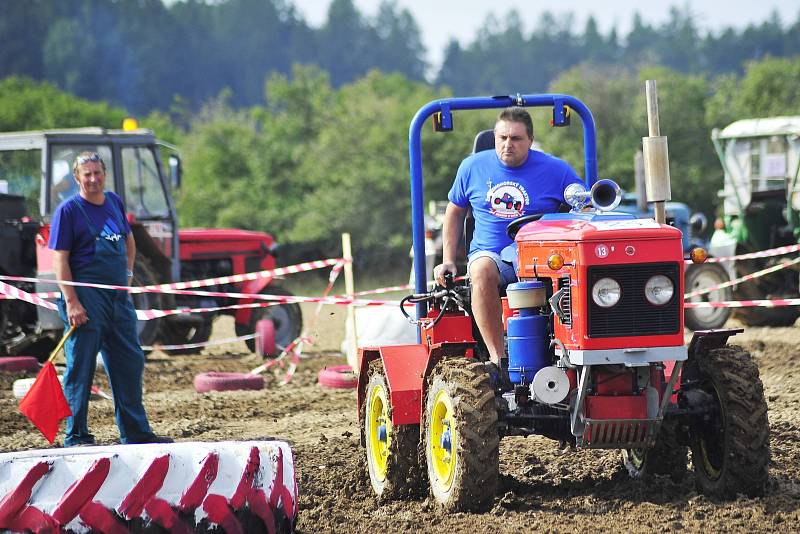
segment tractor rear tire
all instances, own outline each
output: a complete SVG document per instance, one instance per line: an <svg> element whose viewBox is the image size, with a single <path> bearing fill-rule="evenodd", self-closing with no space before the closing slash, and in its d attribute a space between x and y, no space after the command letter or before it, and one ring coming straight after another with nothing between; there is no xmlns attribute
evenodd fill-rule
<svg viewBox="0 0 800 534"><path fill-rule="evenodd" d="M435 501L446 511L484 511L492 505L498 485L499 465L499 444L500 438L497 427L497 412L494 392L482 362L462 358L444 360L437 365L430 376L424 414L424 448L431 493Z"/></svg>
<svg viewBox="0 0 800 534"><path fill-rule="evenodd" d="M709 263L688 266L684 275L685 293L713 286L730 281L727 273L719 263ZM686 308L684 312L684 319L685 327L691 330L699 330L716 329L722 327L731 315L732 308ZM706 294L690 298L687 302L719 302L732 300L732 291L729 287L714 290Z"/></svg>
<svg viewBox="0 0 800 534"><path fill-rule="evenodd" d="M391 422L393 409L384 369L379 359L370 363L365 399L361 411L361 422L365 437L367 469L371 485L379 501L413 498L420 495L423 484L423 474L419 456L420 436L420 428L419 424L395 425Z"/></svg>
<svg viewBox="0 0 800 534"><path fill-rule="evenodd" d="M137 328L140 344L144 346L151 346L160 339L162 327L163 319L159 318L157 319L143 320L138 321ZM132 286L144 286L156 284L156 278L148 260L138 253L135 262ZM162 297L162 293L138 293L131 295L135 309L139 310L154 309L163 309ZM145 353L150 352L146 350Z"/></svg>
<svg viewBox="0 0 800 534"><path fill-rule="evenodd" d="M203 322L193 326L181 324L167 324L166 327L167 334L166 343L172 345L204 343L210 339L212 331L212 324L213 316L210 316L209 320L204 320ZM198 354L203 351L203 347L188 347L190 348L175 349L164 351L170 355L185 355Z"/></svg>
<svg viewBox="0 0 800 534"><path fill-rule="evenodd" d="M688 469L688 447L680 444L677 438L677 423L673 421L663 421L655 445L649 449L628 449L622 451L623 464L627 470L630 477L636 479L646 478L650 475L668 475L673 482L678 483L684 479Z"/></svg>
<svg viewBox="0 0 800 534"><path fill-rule="evenodd" d="M298 303L286 303L262 308L254 308L249 323L245 324L235 323L236 336L250 335L254 333L258 320L269 319L273 322L275 333L275 343L279 351L283 351L290 343L300 336L302 329L302 313ZM271 284L262 290L260 294L267 294L279 296L293 296L291 292L279 286ZM255 354L256 350L255 339L247 339L246 343L249 350Z"/></svg>
<svg viewBox="0 0 800 534"><path fill-rule="evenodd" d="M751 497L763 496L766 488L770 458L769 438L770 434L766 403L757 365L747 351L737 346L726 346L708 351L696 360L701 389L712 397L717 405L711 420L696 424L690 430L692 457L698 489L712 498L733 499L739 494L745 494Z"/></svg>

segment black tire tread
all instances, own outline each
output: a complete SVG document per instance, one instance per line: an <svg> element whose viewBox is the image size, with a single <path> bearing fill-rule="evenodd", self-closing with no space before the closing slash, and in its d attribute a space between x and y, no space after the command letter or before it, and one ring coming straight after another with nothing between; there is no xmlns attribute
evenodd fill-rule
<svg viewBox="0 0 800 534"><path fill-rule="evenodd" d="M688 470L688 448L680 443L677 436L677 422L667 420L662 423L655 445L649 450L626 451L623 455L623 463L631 477L635 479L645 479L650 475L658 475L669 476L672 481L678 483L683 480ZM634 461L633 454L642 456L640 462Z"/></svg>
<svg viewBox="0 0 800 534"><path fill-rule="evenodd" d="M384 482L379 488L372 483L379 502L417 497L421 494L424 476L420 461L419 449L420 445L420 425L399 425L392 427L393 434L392 445L387 462L387 474ZM367 383L367 399L373 383L381 383L388 395L389 391L383 367L381 360L374 360L369 364ZM362 402L360 418L366 436L370 436L366 425L366 409L368 402ZM368 457L365 466L367 470L367 476L371 478L369 470L369 462ZM392 415L391 402L387 414ZM365 454L369 455L368 445L365 449Z"/></svg>
<svg viewBox="0 0 800 534"><path fill-rule="evenodd" d="M766 489L770 459L769 438L770 434L766 402L758 368L749 353L740 346L731 345L707 351L697 362L701 374L709 378L715 386L726 414L724 463L719 479L713 480L707 475L699 458L699 440L692 439L693 460L698 488L709 496L727 499L734 498L741 493L754 497L762 496Z"/></svg>
<svg viewBox="0 0 800 534"><path fill-rule="evenodd" d="M442 360L431 374L426 401L425 418L426 437L425 441L426 459L429 453L428 439L429 417L435 393L442 388L447 389L454 404L459 447L457 451L458 460L453 487L446 501L434 497L445 511L484 511L492 505L498 486L499 464L499 444L500 438L497 428L497 415L494 392L483 363L463 358ZM432 477L432 470L428 466L428 476Z"/></svg>

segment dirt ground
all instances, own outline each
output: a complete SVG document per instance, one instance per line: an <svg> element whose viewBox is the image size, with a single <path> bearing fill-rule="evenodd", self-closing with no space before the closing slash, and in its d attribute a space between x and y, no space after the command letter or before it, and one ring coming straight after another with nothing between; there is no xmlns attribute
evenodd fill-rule
<svg viewBox="0 0 800 534"><path fill-rule="evenodd" d="M562 453L555 442L542 438L505 438L501 443L501 485L491 510L483 514L441 514L429 499L378 504L373 496L365 466L365 455L360 443L354 390L325 389L316 384L318 371L325 366L345 363L337 350L343 336L343 311L325 309L315 329L319 344L307 351L291 384L282 387L271 374L263 391L197 394L192 386L193 376L202 371L247 371L262 363L240 343L206 349L201 356L168 356L160 351L149 355L145 378L146 407L155 430L183 441L241 440L275 437L289 441L295 453L300 495L299 531L304 532L518 532L535 530L556 531L717 531L781 532L800 531L800 341L800 328L750 328L734 340L749 350L758 362L769 405L772 460L768 493L763 499L741 498L732 502L713 502L696 492L691 473L680 485L659 477L646 482L630 480L621 464L618 452L588 450ZM0 451L47 447L47 443L17 410L11 387L13 380L24 375L0 375ZM91 403L91 427L100 442L109 443L117 439L112 402L98 398ZM232 337L232 322L223 319L215 323L215 338ZM99 371L97 384L107 389L105 377Z"/></svg>

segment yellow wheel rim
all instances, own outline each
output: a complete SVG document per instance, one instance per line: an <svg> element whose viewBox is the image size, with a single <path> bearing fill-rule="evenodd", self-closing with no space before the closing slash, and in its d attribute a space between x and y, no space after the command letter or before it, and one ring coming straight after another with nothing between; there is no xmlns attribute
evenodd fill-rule
<svg viewBox="0 0 800 534"><path fill-rule="evenodd" d="M378 480L382 481L386 479L389 452L392 434L391 423L388 412L388 404L385 390L381 386L376 386L371 390L369 398L369 412L367 416L368 449L369 459L372 465L374 474Z"/></svg>
<svg viewBox="0 0 800 534"><path fill-rule="evenodd" d="M432 468L435 475L437 485L441 486L446 491L452 485L456 469L456 463L457 437L455 427L454 411L451 397L445 391L441 391L436 394L430 416L430 424L431 434L429 444L431 450Z"/></svg>

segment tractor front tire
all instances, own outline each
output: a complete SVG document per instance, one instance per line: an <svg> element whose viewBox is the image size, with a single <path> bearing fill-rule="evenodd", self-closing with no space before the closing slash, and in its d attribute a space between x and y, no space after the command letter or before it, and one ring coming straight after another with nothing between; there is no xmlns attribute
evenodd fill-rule
<svg viewBox="0 0 800 534"><path fill-rule="evenodd" d="M693 462L698 489L712 498L731 499L741 493L753 497L763 496L766 488L770 458L767 406L757 366L748 352L737 346L726 346L709 351L696 360L700 382L699 387L713 399L716 405L711 414L711 420L693 425L690 437Z"/></svg>
<svg viewBox="0 0 800 534"><path fill-rule="evenodd" d="M638 479L645 478L650 475L668 475L672 481L678 483L682 481L687 473L688 457L688 447L680 444L677 438L677 423L673 421L663 421L655 445L649 449L627 449L622 451L623 464L631 478Z"/></svg>
<svg viewBox="0 0 800 534"><path fill-rule="evenodd" d="M685 275L685 293L718 285L729 281L729 276L723 267L719 263L696 264L687 267ZM686 308L684 312L685 327L693 331L698 330L716 329L722 327L731 315L732 308L710 308ZM730 287L713 290L708 293L689 298L687 302L720 302L732 300L732 291Z"/></svg>
<svg viewBox="0 0 800 534"><path fill-rule="evenodd" d="M367 470L372 488L380 502L419 496L422 485L422 471L419 458L420 425L393 425L392 420L392 406L384 370L380 360L372 361L369 367L368 383L361 416L366 445Z"/></svg>
<svg viewBox="0 0 800 534"><path fill-rule="evenodd" d="M259 320L269 319L273 322L275 334L275 344L278 351L282 351L293 341L300 336L302 329L302 313L298 303L285 303L271 306L253 309L249 323L245 324L235 323L236 336L250 335L254 333ZM279 286L269 285L261 291L261 294L267 294L279 296L293 296L291 292ZM255 354L256 346L255 339L247 339L246 344L249 350Z"/></svg>
<svg viewBox="0 0 800 534"><path fill-rule="evenodd" d="M424 427L424 447L431 493L435 501L446 511L484 511L491 506L498 486L499 464L499 436L494 392L482 362L460 358L444 360L437 365L431 375L426 396Z"/></svg>

